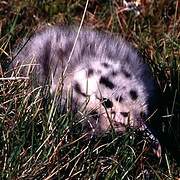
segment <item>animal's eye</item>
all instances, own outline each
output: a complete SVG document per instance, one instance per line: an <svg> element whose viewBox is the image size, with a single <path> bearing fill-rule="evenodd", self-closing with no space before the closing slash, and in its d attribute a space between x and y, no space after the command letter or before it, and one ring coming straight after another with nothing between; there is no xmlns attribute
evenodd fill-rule
<svg viewBox="0 0 180 180"><path fill-rule="evenodd" d="M102 100L102 105L106 108L112 108L113 106L113 105L112 101L108 100L110 99L104 98Z"/></svg>
<svg viewBox="0 0 180 180"><path fill-rule="evenodd" d="M127 112L120 112L123 117L128 117L129 113Z"/></svg>

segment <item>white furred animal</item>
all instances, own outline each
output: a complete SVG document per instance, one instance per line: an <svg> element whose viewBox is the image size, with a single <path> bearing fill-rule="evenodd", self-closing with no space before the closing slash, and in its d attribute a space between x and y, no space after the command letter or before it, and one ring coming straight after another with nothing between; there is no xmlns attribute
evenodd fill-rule
<svg viewBox="0 0 180 180"><path fill-rule="evenodd" d="M74 110L85 105L85 109L91 113L85 124L94 130L96 134L104 132L112 128L118 132L124 132L127 127L137 128L145 133L143 134L151 140L158 158L161 154L161 147L159 142L147 127L145 121L150 116L154 109L156 102L156 87L155 82L148 66L138 52L125 41L121 38L104 33L82 29L78 35L78 29L73 27L65 27L55 26L53 27L48 27L32 36L21 48L13 61L14 65L18 66L22 65L33 66L37 84L41 85L50 84L51 93L55 94L58 85L63 85L63 89L62 94L64 105L67 97L67 92L73 90L72 96L73 100L73 108Z"/></svg>

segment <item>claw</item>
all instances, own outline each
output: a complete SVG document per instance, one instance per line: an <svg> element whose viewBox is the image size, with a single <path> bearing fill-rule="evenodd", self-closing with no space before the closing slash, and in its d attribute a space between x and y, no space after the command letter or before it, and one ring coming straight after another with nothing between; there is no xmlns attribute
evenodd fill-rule
<svg viewBox="0 0 180 180"><path fill-rule="evenodd" d="M149 141L152 146L153 151L155 155L159 158L161 158L162 148L161 150L161 145L159 141L148 128L146 125L142 125L140 129L140 131L142 131L144 137Z"/></svg>
<svg viewBox="0 0 180 180"><path fill-rule="evenodd" d="M153 147L153 151L155 155L159 158L161 158L161 146L159 142L157 149L154 149Z"/></svg>

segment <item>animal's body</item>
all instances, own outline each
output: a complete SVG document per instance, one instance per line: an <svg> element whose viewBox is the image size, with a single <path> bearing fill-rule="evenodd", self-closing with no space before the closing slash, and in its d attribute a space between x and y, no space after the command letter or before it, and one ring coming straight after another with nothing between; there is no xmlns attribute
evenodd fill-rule
<svg viewBox="0 0 180 180"><path fill-rule="evenodd" d="M141 56L133 47L119 37L112 36L108 34L82 29L77 38L77 29L72 27L71 28L55 26L56 27L49 27L39 32L32 36L15 58L14 63L23 64L39 64L34 66L34 72L38 83L41 84L50 83L51 94L54 94L58 85L58 81L63 87L62 95L65 103L67 92L72 89L74 107L80 107L88 101L85 109L90 112L87 124L89 123L96 133L103 132L113 128L118 132L124 132L127 126L129 126L145 131L153 141L156 144L160 143L158 141L146 127L145 122L146 118L151 114L155 104L156 94L156 86L153 77L147 64L146 64ZM160 152L160 145L156 150ZM63 84L61 81L63 78Z"/></svg>

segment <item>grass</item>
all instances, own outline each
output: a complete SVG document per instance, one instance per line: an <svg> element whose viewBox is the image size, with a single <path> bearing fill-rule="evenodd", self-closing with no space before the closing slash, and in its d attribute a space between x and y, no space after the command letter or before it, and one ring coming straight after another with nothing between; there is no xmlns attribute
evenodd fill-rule
<svg viewBox="0 0 180 180"><path fill-rule="evenodd" d="M166 1L161 0L157 1L141 1L142 12L139 16L136 11L125 11L121 1L110 1L97 0L89 2L85 17L84 24L89 27L120 34L125 38L130 41L146 56L150 57L147 60L151 67L160 89L162 100L159 110L159 115L153 119L151 123L158 133L163 146L163 153L161 161L155 158L149 145L141 136L132 129L128 129L126 133L118 136L112 132L93 139L87 139L80 122L84 120L84 116L80 117L68 110L66 114L58 114L51 98L42 99L42 87L34 89L31 86L31 81L24 79L15 80L9 79L4 80L8 71L9 60L16 45L21 41L24 36L28 36L34 32L37 28L48 23L55 24L80 24L86 1L79 0L61 1L14 1L9 2L4 1L0 1L0 74L1 78L0 83L0 175L1 179L178 179L180 176L180 116L180 83L179 79L180 75L180 59L179 26L180 22L178 8L180 2L172 0ZM50 96L47 89L46 97Z"/></svg>

